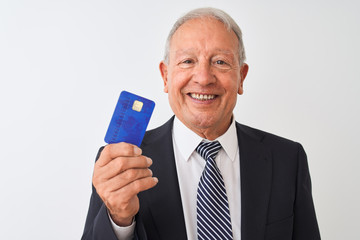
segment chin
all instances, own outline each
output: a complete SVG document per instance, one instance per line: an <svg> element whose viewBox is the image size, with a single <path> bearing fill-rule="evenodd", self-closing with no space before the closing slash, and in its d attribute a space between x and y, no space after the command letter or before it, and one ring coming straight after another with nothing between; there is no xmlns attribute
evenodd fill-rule
<svg viewBox="0 0 360 240"><path fill-rule="evenodd" d="M215 125L216 120L215 122L211 117L205 116L200 116L202 117L195 116L192 120L191 122L193 126L197 128L204 129L210 128Z"/></svg>

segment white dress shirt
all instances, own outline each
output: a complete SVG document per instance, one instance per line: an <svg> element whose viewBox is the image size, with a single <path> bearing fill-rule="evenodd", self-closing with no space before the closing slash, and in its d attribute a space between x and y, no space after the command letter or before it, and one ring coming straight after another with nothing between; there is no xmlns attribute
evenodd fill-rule
<svg viewBox="0 0 360 240"><path fill-rule="evenodd" d="M206 162L195 150L201 141L209 141L202 138L188 128L179 120L175 116L172 135L175 159L181 197L188 240L197 240L197 215L196 211L197 191L198 184ZM227 194L229 205L234 240L241 240L241 207L240 184L240 163L238 142L234 116L232 122L226 133L216 139L221 144L222 148L219 152L215 160L218 167L223 177ZM119 240L123 240L132 239L134 232L136 222L133 222L131 226L127 227L120 227L115 224L109 216L113 228Z"/></svg>
<svg viewBox="0 0 360 240"><path fill-rule="evenodd" d="M173 129L173 142L176 166L183 208L188 240L193 240L197 239L197 213L196 209L197 193L198 184L206 162L195 150L196 148L203 139L185 126L182 122L175 117ZM239 240L241 231L241 207L240 184L240 162L238 142L235 121L233 120L227 131L221 136L216 139L222 146L215 160L218 167L223 177L228 199L234 240Z"/></svg>

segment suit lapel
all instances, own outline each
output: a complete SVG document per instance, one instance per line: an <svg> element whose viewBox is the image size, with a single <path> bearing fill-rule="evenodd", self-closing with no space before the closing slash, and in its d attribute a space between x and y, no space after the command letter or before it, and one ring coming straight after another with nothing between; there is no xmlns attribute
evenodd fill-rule
<svg viewBox="0 0 360 240"><path fill-rule="evenodd" d="M246 127L237 123L237 132L239 141L240 157L241 190L241 230L242 240L246 240L251 239L255 240L260 239L264 239L266 227L268 204L270 196L272 172L272 167L271 152L261 141L262 136L255 135Z"/></svg>
<svg viewBox="0 0 360 240"><path fill-rule="evenodd" d="M150 134L149 139L153 139L149 142L144 141L143 148L144 153L153 159L153 165L151 166L154 176L158 177L159 181L158 185L150 191L148 191L149 196L148 200L151 213L158 232L161 239L187 239L182 205L177 174L172 141L172 133L173 118L157 130L149 133Z"/></svg>

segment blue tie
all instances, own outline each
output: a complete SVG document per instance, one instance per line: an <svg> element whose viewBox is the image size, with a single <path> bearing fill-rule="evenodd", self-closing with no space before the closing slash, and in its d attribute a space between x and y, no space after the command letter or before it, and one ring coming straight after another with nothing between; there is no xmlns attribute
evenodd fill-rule
<svg viewBox="0 0 360 240"><path fill-rule="evenodd" d="M199 183L197 194L197 231L198 239L210 240L215 239L220 240L233 239L232 232L231 221L228 202L224 182L221 174L216 164L215 159L217 154L221 148L221 144L217 141L212 142L201 142L195 150L207 161Z"/></svg>

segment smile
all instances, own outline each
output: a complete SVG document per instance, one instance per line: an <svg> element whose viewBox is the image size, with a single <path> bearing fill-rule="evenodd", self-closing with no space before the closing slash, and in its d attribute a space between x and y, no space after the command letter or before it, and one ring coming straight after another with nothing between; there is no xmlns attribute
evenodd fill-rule
<svg viewBox="0 0 360 240"><path fill-rule="evenodd" d="M202 101L211 100L215 98L215 95L211 94L207 95L205 94L201 94L191 93L190 96L194 99Z"/></svg>

